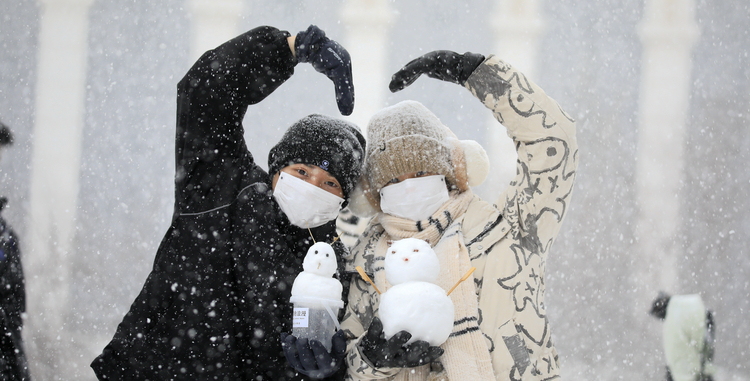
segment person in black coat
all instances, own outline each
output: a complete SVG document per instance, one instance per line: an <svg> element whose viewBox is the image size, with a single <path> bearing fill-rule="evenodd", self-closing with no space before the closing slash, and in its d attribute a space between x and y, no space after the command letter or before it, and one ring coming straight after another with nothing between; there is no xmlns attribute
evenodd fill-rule
<svg viewBox="0 0 750 381"><path fill-rule="evenodd" d="M269 153L268 172L259 167L245 145L242 123L247 107L263 100L291 76L297 62L308 62L334 82L339 109L345 116L352 112L354 99L350 60L347 51L314 25L296 35L266 26L255 28L205 53L178 84L177 107L175 210L173 220L157 252L153 269L111 341L91 365L100 380L284 380L331 377L341 365L345 346L342 331L334 337L334 347L330 354L317 351L321 343L299 340L294 355L305 359L306 366L288 367L279 335L292 330L291 288L309 246L315 241L334 242L336 217L356 183L362 167L365 140L354 124L321 115L310 115L293 124ZM339 241L333 244L340 256L346 247Z"/></svg>
<svg viewBox="0 0 750 381"><path fill-rule="evenodd" d="M25 311L25 283L18 239L11 227L0 214L0 380L18 381L25 380L30 380L28 365L23 346L21 333L23 324L22 315ZM12 133L8 127L0 123L0 151L13 142ZM7 202L6 197L0 197L0 213L4 208Z"/></svg>

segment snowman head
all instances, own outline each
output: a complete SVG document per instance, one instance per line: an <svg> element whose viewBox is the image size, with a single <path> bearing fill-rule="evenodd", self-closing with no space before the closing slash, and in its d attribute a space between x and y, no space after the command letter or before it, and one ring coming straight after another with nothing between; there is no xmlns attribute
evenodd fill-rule
<svg viewBox="0 0 750 381"><path fill-rule="evenodd" d="M331 278L336 271L337 267L337 259L333 248L330 244L323 242L318 242L310 247L303 261L303 271Z"/></svg>
<svg viewBox="0 0 750 381"><path fill-rule="evenodd" d="M408 238L391 243L386 253L384 266L387 280L391 285L412 281L418 281L434 283L436 281L440 271L439 259L434 251L426 241L414 238Z"/></svg>

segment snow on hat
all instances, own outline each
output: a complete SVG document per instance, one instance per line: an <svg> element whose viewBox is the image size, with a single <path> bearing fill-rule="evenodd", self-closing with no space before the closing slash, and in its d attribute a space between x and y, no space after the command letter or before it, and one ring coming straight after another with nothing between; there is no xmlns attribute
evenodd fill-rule
<svg viewBox="0 0 750 381"><path fill-rule="evenodd" d="M378 190L395 177L408 173L423 171L436 173L444 176L449 187L463 192L482 183L486 178L489 168L489 161L483 148L477 142L468 140L460 141L435 115L419 102L413 101L404 101L379 111L371 119L368 126L368 146L363 177L360 183L363 193L370 205L378 211L380 198ZM350 207L355 214L366 215L371 213L361 198L355 200L353 195Z"/></svg>
<svg viewBox="0 0 750 381"><path fill-rule="evenodd" d="M325 170L339 181L346 200L355 186L360 175L364 158L365 140L357 126L346 121L316 114L312 114L299 120L289 127L279 142L270 150L268 159L269 173L274 175L286 166L293 164L302 164L315 165Z"/></svg>

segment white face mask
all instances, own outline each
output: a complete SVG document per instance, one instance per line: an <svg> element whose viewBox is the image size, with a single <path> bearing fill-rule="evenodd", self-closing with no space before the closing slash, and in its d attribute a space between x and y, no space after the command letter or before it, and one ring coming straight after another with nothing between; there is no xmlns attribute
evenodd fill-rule
<svg viewBox="0 0 750 381"><path fill-rule="evenodd" d="M339 212L344 199L287 173L281 172L273 193L274 197L292 224L301 228L314 228L322 225L337 218Z"/></svg>
<svg viewBox="0 0 750 381"><path fill-rule="evenodd" d="M417 221L426 219L434 213L446 202L450 199L445 181L445 177L441 175L428 176L408 179L398 183L382 188L380 191L381 200L380 205L383 212L395 216Z"/></svg>

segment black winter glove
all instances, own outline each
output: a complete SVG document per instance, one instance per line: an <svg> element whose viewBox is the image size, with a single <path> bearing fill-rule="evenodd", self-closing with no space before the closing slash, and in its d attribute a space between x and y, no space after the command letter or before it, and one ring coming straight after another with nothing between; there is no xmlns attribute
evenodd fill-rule
<svg viewBox="0 0 750 381"><path fill-rule="evenodd" d="M391 92L396 92L402 90L414 82L421 74L425 74L429 77L463 85L472 73L485 59L483 55L467 52L462 55L455 52L443 50L428 53L407 63L404 67L394 74L390 83L389 88Z"/></svg>
<svg viewBox="0 0 750 381"><path fill-rule="evenodd" d="M404 344L411 339L412 335L406 331L400 331L387 340L385 340L383 332L383 325L379 318L375 317L372 322L366 334L360 342L362 353L376 368L388 367L409 368L428 364L434 361L442 355L444 351L441 347L430 346L428 342L419 340L407 345Z"/></svg>
<svg viewBox="0 0 750 381"><path fill-rule="evenodd" d="M290 365L298 372L314 379L320 379L328 377L334 374L341 367L346 351L346 337L343 330L339 330L332 338L332 343L331 352L328 353L322 343L317 340L310 341L306 338L297 339L294 335L281 334L282 347L286 358Z"/></svg>
<svg viewBox="0 0 750 381"><path fill-rule="evenodd" d="M343 115L350 115L354 107L354 90L350 55L340 44L326 37L324 31L314 25L310 25L307 30L298 33L295 40L295 52L299 62L309 62L317 72L323 73L334 82L338 108Z"/></svg>

